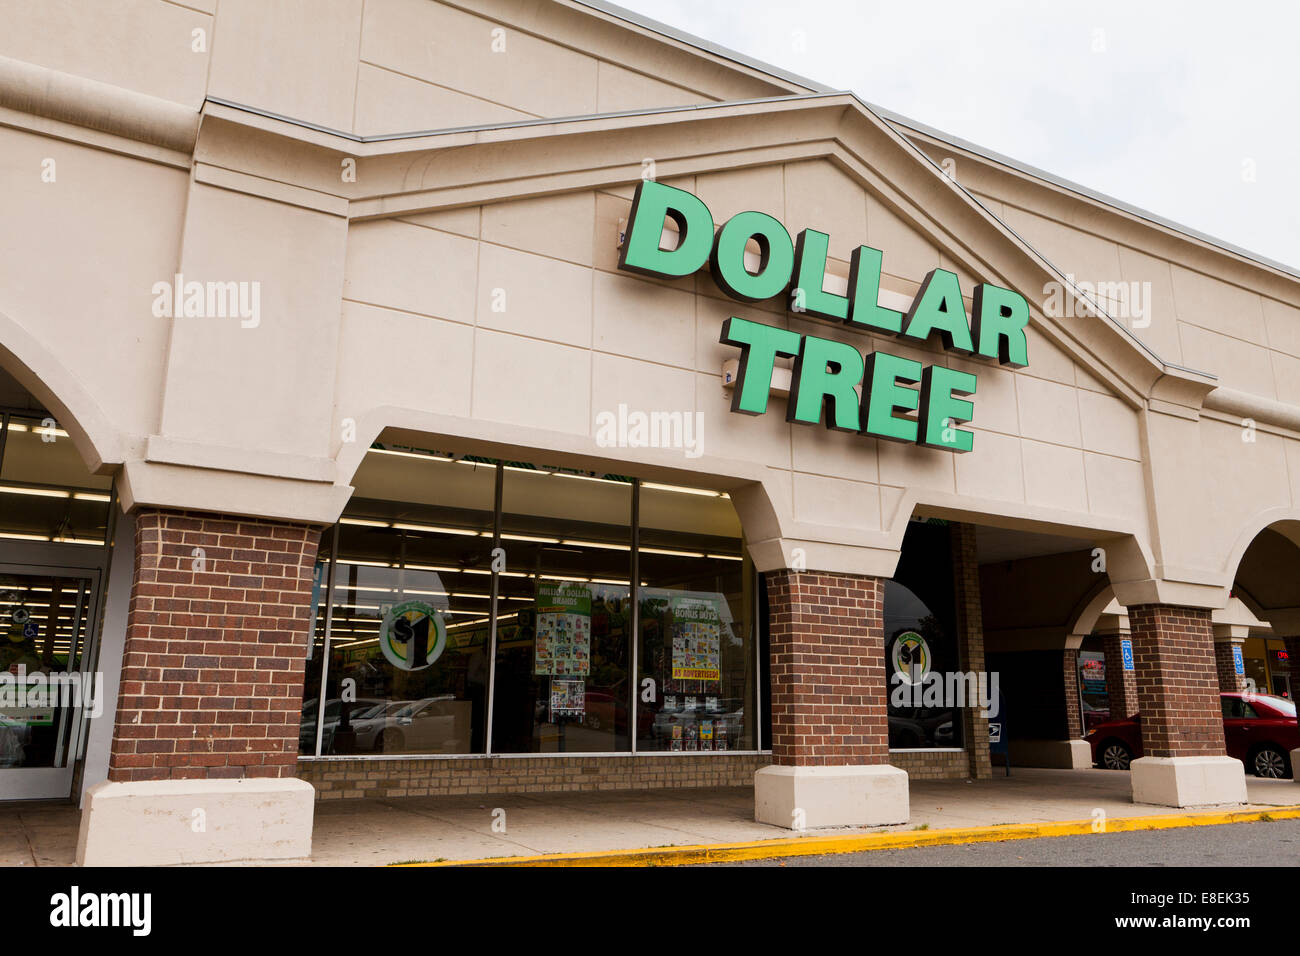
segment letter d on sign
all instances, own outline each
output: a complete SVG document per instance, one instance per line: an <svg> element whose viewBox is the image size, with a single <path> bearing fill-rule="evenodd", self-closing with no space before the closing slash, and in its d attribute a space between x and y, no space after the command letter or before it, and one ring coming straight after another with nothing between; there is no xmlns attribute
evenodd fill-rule
<svg viewBox="0 0 1300 956"><path fill-rule="evenodd" d="M633 272L658 277L679 277L692 275L707 263L714 241L713 218L707 206L693 194L653 181L642 181L636 187L626 239L620 252L619 268ZM679 234L677 246L672 249L660 248L665 216L676 224Z"/></svg>

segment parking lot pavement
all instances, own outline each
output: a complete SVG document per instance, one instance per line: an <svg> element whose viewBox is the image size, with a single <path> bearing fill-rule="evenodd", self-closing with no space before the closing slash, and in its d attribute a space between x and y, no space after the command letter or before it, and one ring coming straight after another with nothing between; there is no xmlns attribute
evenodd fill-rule
<svg viewBox="0 0 1300 956"><path fill-rule="evenodd" d="M907 867L1062 866L1093 867L1139 866L1152 867L1190 866L1197 867L1293 867L1300 859L1300 820L1279 821L1089 835L842 854L711 864L715 866L860 867Z"/></svg>

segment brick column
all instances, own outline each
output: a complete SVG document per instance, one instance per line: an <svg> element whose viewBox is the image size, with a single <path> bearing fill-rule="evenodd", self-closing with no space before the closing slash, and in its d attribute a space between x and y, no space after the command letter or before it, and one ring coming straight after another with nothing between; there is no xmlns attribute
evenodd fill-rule
<svg viewBox="0 0 1300 956"><path fill-rule="evenodd" d="M770 620L770 674L772 721L772 757L777 765L800 766L888 763L888 735L883 628L883 580L855 575L783 570L766 573Z"/></svg>
<svg viewBox="0 0 1300 956"><path fill-rule="evenodd" d="M109 780L119 782L209 778L292 777L295 771L314 564L321 530L304 525L194 513L145 510L137 515L135 526L135 568L127 624L120 695L110 757Z"/></svg>
<svg viewBox="0 0 1300 956"><path fill-rule="evenodd" d="M1237 673L1233 650L1234 647L1244 650L1244 640L1239 638L1219 638L1217 634L1214 646L1216 667L1220 691L1226 692L1243 692L1246 688L1246 675ZM1267 692L1267 688L1256 688L1261 692Z"/></svg>
<svg viewBox="0 0 1300 956"><path fill-rule="evenodd" d="M1105 660L1107 693L1109 698L1110 720L1122 720L1138 712L1137 681L1136 670L1125 670L1123 666L1123 653L1121 644L1124 639L1130 638L1130 632L1126 630L1103 634L1103 649Z"/></svg>
<svg viewBox="0 0 1300 956"><path fill-rule="evenodd" d="M1063 681L1062 686L1065 704L1067 739L1074 740L1083 737L1083 724L1078 671L1078 648L1068 648L1063 651Z"/></svg>
<svg viewBox="0 0 1300 956"><path fill-rule="evenodd" d="M840 826L886 825L907 822L909 811L907 773L888 765L888 728L883 625L883 579L853 574L781 569L765 572L769 613L773 764L755 772L755 818L758 822L794 829Z"/></svg>
<svg viewBox="0 0 1300 956"><path fill-rule="evenodd" d="M1134 802L1180 807L1243 804L1247 798L1243 763L1226 755L1210 609L1150 604L1129 606L1128 611L1133 644L1142 727L1143 756L1132 763L1131 783Z"/></svg>
<svg viewBox="0 0 1300 956"><path fill-rule="evenodd" d="M1210 610L1160 605L1139 605L1128 608L1134 653L1145 756L1162 757L1224 755L1225 749Z"/></svg>
<svg viewBox="0 0 1300 956"><path fill-rule="evenodd" d="M949 525L951 543L958 651L962 669L980 674L986 667L982 618L982 601L974 526L951 521ZM970 762L970 775L979 780L993 777L989 744L988 719L982 715L980 706L966 706L961 715L965 746Z"/></svg>

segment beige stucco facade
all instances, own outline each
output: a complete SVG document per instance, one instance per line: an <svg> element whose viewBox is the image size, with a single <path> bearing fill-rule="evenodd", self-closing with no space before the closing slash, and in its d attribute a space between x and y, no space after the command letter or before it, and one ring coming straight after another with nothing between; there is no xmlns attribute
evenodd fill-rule
<svg viewBox="0 0 1300 956"><path fill-rule="evenodd" d="M225 3L218 18L198 4L139 1L69 14L57 4L9 9L3 50L7 231L1 308L14 370L73 421L86 460L121 475L124 501L326 521L338 515L364 448L386 428L408 429L470 445L541 449L587 464L611 459L594 441L596 414L619 406L704 413L705 454L696 459L624 448L617 457L651 476L691 475L735 492L759 563L773 568L802 546L812 566L885 572L911 513L979 513L986 524L1069 532L1107 549L1112 578L1139 593L1221 604L1245 548L1261 528L1296 517L1300 286L1295 278L883 121L848 94L816 95L565 3L510 15L509 5L396 2L313 5L310 42L288 4ZM728 315L765 317L806 332L826 326L786 313L784 300L738 308L706 276L660 284L617 272L618 229L648 160L657 178L700 195L719 221L751 207L827 233L843 274L851 247L865 242L885 251L885 290L910 297L929 268L953 268L964 291L985 280L1019 290L1033 305L1028 368L1012 371L953 361L979 374L974 453L953 456L728 414L717 328ZM260 322L155 317L153 285L180 273L188 282L260 282ZM1046 287L1063 276L1151 284L1148 314L1138 320L1051 316ZM392 374L415 354L438 374ZM36 189L45 158L56 161L57 181ZM330 50L329 84L318 81L323 43ZM952 183L927 158L956 169ZM86 38L75 57L66 32Z"/></svg>
<svg viewBox="0 0 1300 956"><path fill-rule="evenodd" d="M59 418L93 471L115 477L123 509L177 508L329 525L339 518L366 450L376 438L606 471L730 492L759 571L792 567L889 577L910 518L937 517L1056 539L1058 555L1005 585L1019 609L984 613L990 641L1061 642L1090 631L1112 601L1224 608L1231 590L1280 635L1300 624L1300 276L876 114L850 93L824 92L571 0L524 4L498 0L116 0L110 3L0 1L0 364ZM800 316L784 297L750 305L727 298L707 272L667 282L619 270L618 242L643 177L681 187L705 201L718 224L746 209L830 234L831 275L847 277L851 250L863 243L884 251L881 303L904 309L931 268L957 272L967 304L977 281L1017 290L1031 305L1027 368L1013 369ZM976 373L974 451L963 455L786 423L779 394L765 416L732 415L723 373L737 351L717 340L731 315ZM619 408L702 414L701 453L601 445L597 417ZM158 283L256 283L257 316L160 316ZM1103 293L1094 314L1065 279L1139 285L1146 299L1140 315ZM1049 588L1036 615L1032 588Z"/></svg>

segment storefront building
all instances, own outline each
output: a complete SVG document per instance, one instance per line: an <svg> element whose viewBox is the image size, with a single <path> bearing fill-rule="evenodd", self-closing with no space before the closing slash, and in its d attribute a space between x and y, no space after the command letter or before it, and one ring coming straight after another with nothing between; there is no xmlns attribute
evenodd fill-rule
<svg viewBox="0 0 1300 956"><path fill-rule="evenodd" d="M786 828L905 823L910 779L988 777L1003 739L1015 765L1088 767L1085 716L1100 705L1142 713L1145 756L1132 765L1134 800L1182 807L1242 802L1243 764L1225 755L1217 693L1247 675L1261 691L1290 692L1282 662L1300 647L1300 275L1276 264L599 2L476 0L123 0L68 15L60 5L19 5L0 34L0 594L8 683L0 700L0 798L75 799L83 808L79 860L89 863L285 858L307 854L316 800L556 790L754 785L756 818ZM28 697L30 678L43 687L94 688L85 700Z"/></svg>

